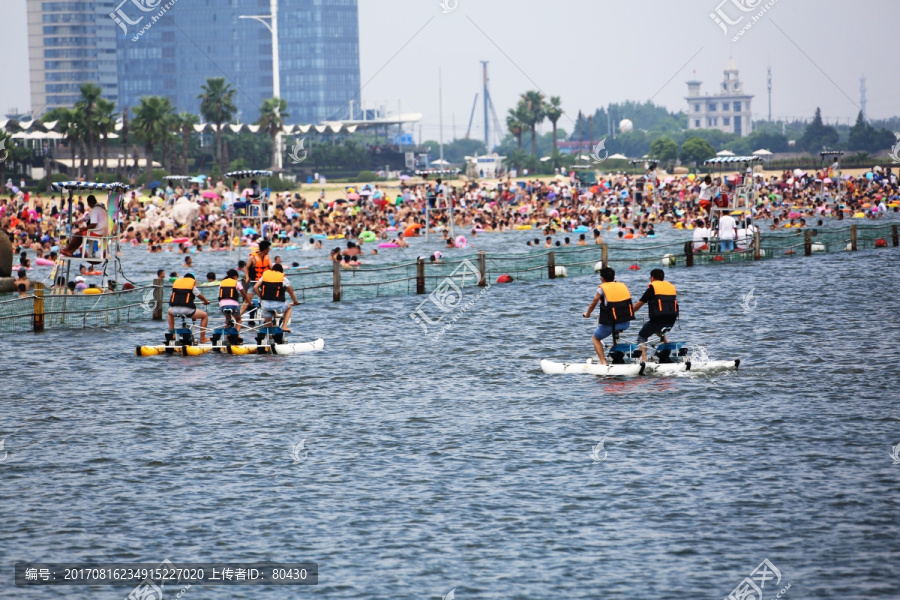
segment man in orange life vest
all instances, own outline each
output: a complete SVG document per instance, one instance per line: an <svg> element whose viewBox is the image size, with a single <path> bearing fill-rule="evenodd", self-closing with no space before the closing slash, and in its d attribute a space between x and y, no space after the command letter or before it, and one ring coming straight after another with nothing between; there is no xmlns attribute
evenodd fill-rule
<svg viewBox="0 0 900 600"><path fill-rule="evenodd" d="M269 254L271 246L271 242L266 239L259 241L258 250L251 253L245 268L245 285L249 291L247 298L241 308L241 313L245 312L250 306L253 293L257 288L253 287L256 282L260 281L264 273L272 268L272 264L269 258Z"/></svg>
<svg viewBox="0 0 900 600"><path fill-rule="evenodd" d="M284 275L282 265L276 263L271 269L263 273L260 279L255 286L255 290L260 299L260 305L266 326L272 326L276 313L283 313L282 327L285 333L290 333L288 326L290 322L291 306L298 306L299 304L289 281ZM293 304L289 306L285 300L285 293L290 294Z"/></svg>
<svg viewBox="0 0 900 600"><path fill-rule="evenodd" d="M240 282L238 280L238 271L234 269L230 269L227 273L227 277L220 282L219 295L219 305L224 315L226 309L231 311L232 316L235 322L235 328L239 333L242 325L241 319L239 298L243 298L245 302L250 303L250 298Z"/></svg>
<svg viewBox="0 0 900 600"><path fill-rule="evenodd" d="M594 309L600 304L599 324L593 335L593 343L601 364L606 365L602 340L616 332L627 330L634 317L630 293L624 283L616 282L614 269L605 266L600 272L602 283L598 287L594 298L587 311L583 316L589 318Z"/></svg>
<svg viewBox="0 0 900 600"><path fill-rule="evenodd" d="M638 334L637 342L641 345L643 363L647 361L647 343L650 336L658 333L662 341L667 342L665 335L660 333L663 329L672 327L677 319L679 314L676 289L672 284L664 280L665 275L663 269L652 269L650 276L650 285L638 301L634 305L635 312L647 304L650 316L650 320L645 323Z"/></svg>
<svg viewBox="0 0 900 600"><path fill-rule="evenodd" d="M189 273L173 282L172 291L168 313L168 324L170 333L174 333L175 328L174 321L176 316L183 316L196 320L200 320L201 335L199 343L203 344L209 341L207 335L208 314L204 311L197 309L194 300L198 297L206 306L210 302L197 290L194 275Z"/></svg>

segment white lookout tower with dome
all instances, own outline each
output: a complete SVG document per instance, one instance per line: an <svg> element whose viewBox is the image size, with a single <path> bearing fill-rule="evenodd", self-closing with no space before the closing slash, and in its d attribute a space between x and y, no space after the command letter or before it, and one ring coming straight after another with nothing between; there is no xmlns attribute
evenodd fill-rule
<svg viewBox="0 0 900 600"><path fill-rule="evenodd" d="M753 96L744 93L738 70L733 58L729 58L718 94L700 96L701 81L693 80L687 82L688 88L688 129L717 129L724 132L747 136L753 131L751 104Z"/></svg>

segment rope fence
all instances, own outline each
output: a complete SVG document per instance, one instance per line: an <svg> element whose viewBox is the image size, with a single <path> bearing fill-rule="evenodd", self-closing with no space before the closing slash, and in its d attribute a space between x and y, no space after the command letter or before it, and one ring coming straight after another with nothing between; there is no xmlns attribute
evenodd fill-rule
<svg viewBox="0 0 900 600"><path fill-rule="evenodd" d="M529 253L489 254L483 251L452 260L430 263L421 258L416 261L390 265L345 269L339 264L287 274L299 303L338 302L393 296L432 294L432 302L438 297L446 299L451 307L454 294L460 298L465 287L487 287L501 275L508 275L519 282L592 275L605 265L620 268L630 265L650 262L672 268L810 256L816 254L900 246L897 224L855 224L842 228L815 228L791 231L758 232L740 244L735 251L720 252L715 238L703 243L709 248L695 251L693 241L652 244L630 242L574 247L558 247ZM34 293L26 297L0 300L0 332L42 331L48 329L100 327L147 319L164 319L164 306L172 285L162 279L130 290L92 295L66 295L46 294L42 284L34 284ZM218 287L199 284L201 292L208 290L209 307L198 306L214 315L218 314Z"/></svg>

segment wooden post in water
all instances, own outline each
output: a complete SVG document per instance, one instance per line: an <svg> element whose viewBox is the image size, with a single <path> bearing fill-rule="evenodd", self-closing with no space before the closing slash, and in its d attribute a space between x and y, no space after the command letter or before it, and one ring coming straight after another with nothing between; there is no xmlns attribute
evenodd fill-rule
<svg viewBox="0 0 900 600"><path fill-rule="evenodd" d="M419 295L425 294L425 263L424 258L420 257L417 259L416 270L416 293Z"/></svg>
<svg viewBox="0 0 900 600"><path fill-rule="evenodd" d="M155 279L153 282L154 289L153 290L153 297L152 320L157 321L161 321L163 318L163 309L164 279Z"/></svg>
<svg viewBox="0 0 900 600"><path fill-rule="evenodd" d="M761 237L760 233L757 228L754 232L754 260L761 260Z"/></svg>
<svg viewBox="0 0 900 600"><path fill-rule="evenodd" d="M805 256L811 256L812 250L811 230L807 229L804 232L804 248Z"/></svg>
<svg viewBox="0 0 900 600"><path fill-rule="evenodd" d="M608 247L606 243L601 244L601 257L602 267L605 268L609 267L608 256Z"/></svg>
<svg viewBox="0 0 900 600"><path fill-rule="evenodd" d="M685 259L686 257L685 265L688 267L692 267L694 264L693 241L689 241L684 244Z"/></svg>
<svg viewBox="0 0 900 600"><path fill-rule="evenodd" d="M486 252L483 250L478 250L478 261L479 279L478 286L483 287L487 286L486 271Z"/></svg>
<svg viewBox="0 0 900 600"><path fill-rule="evenodd" d="M892 236L893 246L900 246L900 232L898 232L898 225L894 224L892 227Z"/></svg>
<svg viewBox="0 0 900 600"><path fill-rule="evenodd" d="M555 254L552 250L548 254L548 276L551 280L556 278Z"/></svg>
<svg viewBox="0 0 900 600"><path fill-rule="evenodd" d="M855 252L858 248L857 239L857 228L856 224L852 224L850 230L851 228L851 250Z"/></svg>
<svg viewBox="0 0 900 600"><path fill-rule="evenodd" d="M44 284L39 282L33 284L34 297L33 312L33 332L42 332L44 329Z"/></svg>
<svg viewBox="0 0 900 600"><path fill-rule="evenodd" d="M341 302L341 265L337 262L333 262L333 302Z"/></svg>

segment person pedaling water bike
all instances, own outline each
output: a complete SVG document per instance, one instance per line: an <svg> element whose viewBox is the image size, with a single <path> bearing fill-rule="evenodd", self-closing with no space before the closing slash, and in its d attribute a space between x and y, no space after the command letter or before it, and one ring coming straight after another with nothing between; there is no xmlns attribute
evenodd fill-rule
<svg viewBox="0 0 900 600"><path fill-rule="evenodd" d="M260 303L266 327L273 327L276 314L283 313L282 328L285 333L290 333L290 329L285 328L289 325L292 306L300 306L288 279L284 276L283 268L280 264L276 264L271 269L264 272L255 286L255 290L261 301ZM294 304L288 305L285 300L286 293L290 295Z"/></svg>
<svg viewBox="0 0 900 600"><path fill-rule="evenodd" d="M647 304L650 318L643 326L638 334L637 341L641 348L642 354L642 362L647 362L647 343L651 335L658 334L664 344L668 342L665 334L675 323L679 315L676 288L669 282L665 281L665 275L663 269L653 269L650 274L650 284L638 302L633 305L634 313Z"/></svg>
<svg viewBox="0 0 900 600"><path fill-rule="evenodd" d="M250 297L247 293L240 281L238 281L239 274L236 269L230 269L227 273L226 278L220 282L219 291L219 306L222 313L226 318L226 322L228 325L229 318L233 320L235 328L239 334L242 325L241 316L241 308L240 297L248 306L251 301Z"/></svg>
<svg viewBox="0 0 900 600"><path fill-rule="evenodd" d="M244 285L249 291L248 295L241 309L241 313L246 312L250 307L255 289L255 284L260 281L264 273L272 268L272 264L269 257L271 242L267 240L259 241L258 250L251 253L245 267L245 276Z"/></svg>
<svg viewBox="0 0 900 600"><path fill-rule="evenodd" d="M172 286L172 293L169 304L168 317L169 334L175 334L175 317L182 317L189 318L193 320L200 320L201 336L199 343L203 344L209 341L206 334L208 321L208 314L204 311L198 309L195 304L195 299L199 298L206 306L210 302L200 293L196 286L196 281L193 274L189 273L183 277L175 280Z"/></svg>
<svg viewBox="0 0 900 600"><path fill-rule="evenodd" d="M598 320L598 326L593 335L593 344L602 365L607 365L602 340L611 335L628 329L631 321L635 319L630 292L625 284L615 281L615 270L605 266L600 272L602 282L598 287L593 300L583 317L589 318L596 307L600 303L600 312ZM617 336L614 335L614 344Z"/></svg>

